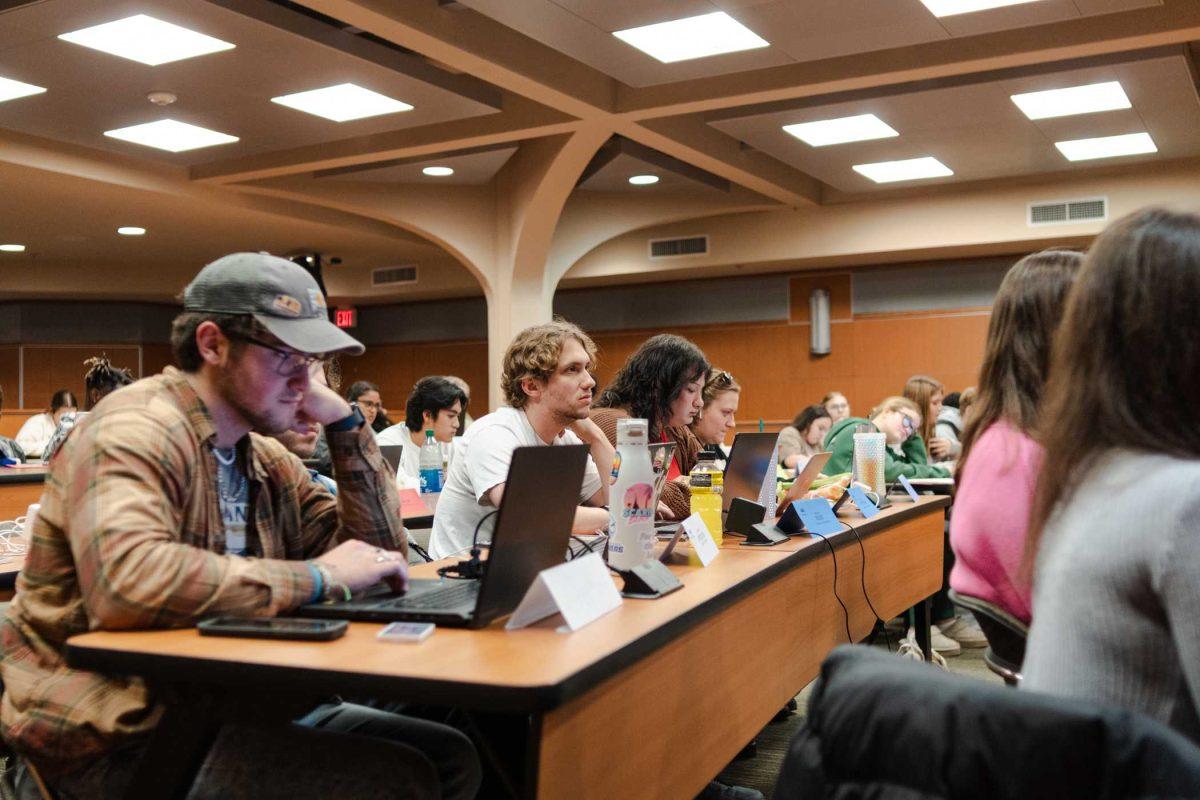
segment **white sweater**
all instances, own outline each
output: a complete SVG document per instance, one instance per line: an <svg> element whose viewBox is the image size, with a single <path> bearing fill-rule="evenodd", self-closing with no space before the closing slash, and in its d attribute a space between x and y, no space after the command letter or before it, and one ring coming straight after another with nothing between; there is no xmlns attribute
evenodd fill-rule
<svg viewBox="0 0 1200 800"><path fill-rule="evenodd" d="M56 429L51 413L45 412L29 417L16 434L16 441L24 451L27 457L40 457Z"/></svg>

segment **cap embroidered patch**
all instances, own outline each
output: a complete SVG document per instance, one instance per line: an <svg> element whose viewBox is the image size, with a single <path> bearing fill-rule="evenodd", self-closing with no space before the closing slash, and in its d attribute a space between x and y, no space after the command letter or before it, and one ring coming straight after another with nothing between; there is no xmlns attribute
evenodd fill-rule
<svg viewBox="0 0 1200 800"><path fill-rule="evenodd" d="M275 297L272 304L275 310L280 312L285 315L295 317L299 317L303 309L300 301L295 298L285 294L280 294Z"/></svg>
<svg viewBox="0 0 1200 800"><path fill-rule="evenodd" d="M319 289L309 288L308 293L311 305L316 309L323 311L327 310L325 298Z"/></svg>

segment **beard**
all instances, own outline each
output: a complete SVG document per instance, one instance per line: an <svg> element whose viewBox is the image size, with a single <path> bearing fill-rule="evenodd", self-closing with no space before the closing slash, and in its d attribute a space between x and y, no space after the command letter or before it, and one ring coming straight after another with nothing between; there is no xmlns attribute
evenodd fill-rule
<svg viewBox="0 0 1200 800"><path fill-rule="evenodd" d="M282 433L292 428L295 424L295 407L289 411L282 409L266 410L252 405L257 399L261 404L261 397L246 390L245 384L237 379L230 370L221 370L215 383L217 389L225 403L238 412L254 432L267 435Z"/></svg>

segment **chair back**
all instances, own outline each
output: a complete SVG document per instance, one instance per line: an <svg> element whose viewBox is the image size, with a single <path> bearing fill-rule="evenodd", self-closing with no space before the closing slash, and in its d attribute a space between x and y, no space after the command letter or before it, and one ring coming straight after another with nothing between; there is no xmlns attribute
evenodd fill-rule
<svg viewBox="0 0 1200 800"><path fill-rule="evenodd" d="M1011 614L998 606L983 599L958 593L951 589L949 595L953 603L971 611L988 641L988 647L984 654L984 661L992 671L1002 677L1008 685L1015 686L1020 680L1028 633L1028 626Z"/></svg>

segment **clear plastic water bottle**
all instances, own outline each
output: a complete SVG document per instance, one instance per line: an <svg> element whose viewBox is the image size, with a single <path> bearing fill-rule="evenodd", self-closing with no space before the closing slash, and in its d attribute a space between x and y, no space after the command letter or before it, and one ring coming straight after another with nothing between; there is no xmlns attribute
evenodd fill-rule
<svg viewBox="0 0 1200 800"><path fill-rule="evenodd" d="M420 493L441 493L444 478L442 453L431 428L425 432L426 439L420 450L419 457L419 467Z"/></svg>
<svg viewBox="0 0 1200 800"><path fill-rule="evenodd" d="M704 522L716 544L720 546L723 541L722 508L723 472L716 467L716 454L709 450L703 450L698 456L698 461L689 474L690 496L690 513L699 515Z"/></svg>
<svg viewBox="0 0 1200 800"><path fill-rule="evenodd" d="M652 557L655 543L653 502L655 477L647 446L648 424L645 419L620 419L617 423L617 453L621 461L617 478L610 491L610 538L608 546L608 563L616 569L628 570Z"/></svg>

